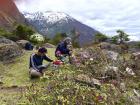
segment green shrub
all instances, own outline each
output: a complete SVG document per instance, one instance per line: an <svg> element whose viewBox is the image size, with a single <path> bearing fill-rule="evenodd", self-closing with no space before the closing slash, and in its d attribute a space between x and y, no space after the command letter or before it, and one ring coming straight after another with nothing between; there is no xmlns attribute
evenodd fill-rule
<svg viewBox="0 0 140 105"><path fill-rule="evenodd" d="M67 37L66 33L57 33L53 39L49 40L49 43L56 45L60 42L65 38Z"/></svg>
<svg viewBox="0 0 140 105"><path fill-rule="evenodd" d="M94 42L102 42L107 41L108 37L105 35L101 33L97 33L95 36Z"/></svg>
<svg viewBox="0 0 140 105"><path fill-rule="evenodd" d="M31 27L23 25L17 25L16 29L13 31L13 35L14 34L20 39L22 39L29 40L31 35L33 35L35 33Z"/></svg>

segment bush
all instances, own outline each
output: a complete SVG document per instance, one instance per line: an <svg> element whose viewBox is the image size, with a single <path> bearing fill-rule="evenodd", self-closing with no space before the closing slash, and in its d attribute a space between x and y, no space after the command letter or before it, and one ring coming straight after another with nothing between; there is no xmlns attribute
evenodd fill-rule
<svg viewBox="0 0 140 105"><path fill-rule="evenodd" d="M102 42L107 41L108 37L105 35L101 33L97 33L95 36L95 37L94 41L97 42Z"/></svg>
<svg viewBox="0 0 140 105"><path fill-rule="evenodd" d="M14 31L13 30L13 34L14 34L20 39L29 40L31 35L32 35L36 32L33 31L33 29L31 29L31 27L23 25L18 25Z"/></svg>
<svg viewBox="0 0 140 105"><path fill-rule="evenodd" d="M67 37L66 33L57 33L53 39L49 40L49 43L56 45L65 38Z"/></svg>
<svg viewBox="0 0 140 105"><path fill-rule="evenodd" d="M0 29L0 36L3 36L14 41L21 40L19 39L29 40L31 35L33 35L35 33L31 28L31 27L23 25L17 25L14 31L13 29L13 32L9 32L1 28Z"/></svg>
<svg viewBox="0 0 140 105"><path fill-rule="evenodd" d="M116 44L118 43L118 36L115 36L111 37L111 43Z"/></svg>
<svg viewBox="0 0 140 105"><path fill-rule="evenodd" d="M140 40L136 45L137 48L140 48Z"/></svg>

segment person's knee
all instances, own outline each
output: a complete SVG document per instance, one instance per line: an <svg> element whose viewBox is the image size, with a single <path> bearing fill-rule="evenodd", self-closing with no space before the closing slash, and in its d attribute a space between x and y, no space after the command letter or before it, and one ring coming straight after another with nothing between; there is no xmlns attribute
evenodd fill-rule
<svg viewBox="0 0 140 105"><path fill-rule="evenodd" d="M35 70L31 70L30 73L31 78L32 77L36 77L37 78L42 76L43 75L39 72Z"/></svg>

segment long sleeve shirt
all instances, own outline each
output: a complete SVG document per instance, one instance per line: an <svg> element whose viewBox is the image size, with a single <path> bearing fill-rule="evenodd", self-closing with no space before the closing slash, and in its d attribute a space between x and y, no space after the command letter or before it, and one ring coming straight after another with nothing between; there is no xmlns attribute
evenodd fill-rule
<svg viewBox="0 0 140 105"><path fill-rule="evenodd" d="M68 52L70 52L68 48L67 50L67 46L64 42L60 42L62 43L59 43L56 49L55 54L58 50L59 51L63 54L67 54L70 55L70 53Z"/></svg>
<svg viewBox="0 0 140 105"><path fill-rule="evenodd" d="M51 62L54 60L51 60L48 56L44 55L46 56L40 56L36 54L32 54L30 57L30 61L29 68L32 68L38 71L39 71L43 68L41 67L43 63L43 59L44 60Z"/></svg>

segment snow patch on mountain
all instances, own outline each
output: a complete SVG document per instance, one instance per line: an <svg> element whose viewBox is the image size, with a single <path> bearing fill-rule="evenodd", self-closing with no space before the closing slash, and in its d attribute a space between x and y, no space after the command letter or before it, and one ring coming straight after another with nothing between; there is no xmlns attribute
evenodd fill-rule
<svg viewBox="0 0 140 105"><path fill-rule="evenodd" d="M68 22L69 19L73 20L70 16L62 12L57 12L45 11L47 12L42 12L28 13L24 12L25 19L26 18L30 20L41 20L39 21L44 20L46 20L47 23L53 24L59 22L59 21L64 22Z"/></svg>

